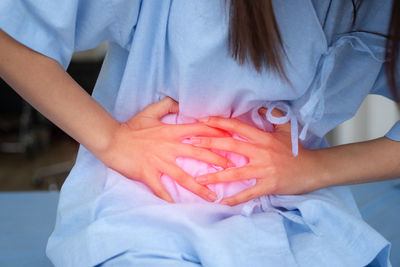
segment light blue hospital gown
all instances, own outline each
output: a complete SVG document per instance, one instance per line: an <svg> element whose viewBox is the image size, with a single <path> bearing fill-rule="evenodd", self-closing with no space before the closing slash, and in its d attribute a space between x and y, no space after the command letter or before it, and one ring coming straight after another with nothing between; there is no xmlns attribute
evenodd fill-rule
<svg viewBox="0 0 400 267"><path fill-rule="evenodd" d="M327 0L272 1L287 54L286 68L291 84L281 81L273 72L256 73L250 65L240 66L227 53L227 19L223 0L46 0L0 0L0 27L23 44L58 61L62 66L67 67L73 52L94 47L103 40L109 40L110 46L93 97L100 103L119 121L125 121L148 105L168 95L179 102L181 116L196 118L212 115L225 117L252 118L253 111L262 106L276 106L288 109L287 119L292 122L293 150L295 154L298 137L305 146L312 149L326 146L323 136L334 127L353 116L367 94L372 93L390 96L383 67L385 38L370 32L385 33L390 11L390 1L365 0L359 11L356 24L352 32L352 8L350 0L331 1ZM55 230L49 239L47 254L56 266L279 266L364 266L370 263L374 266L388 266L389 243L362 220L348 187L330 188L299 196L267 196L233 207L205 202L168 204L157 198L142 184L125 178L105 166L88 151L81 146L74 168L62 188ZM386 136L400 142L400 125L398 122Z"/></svg>

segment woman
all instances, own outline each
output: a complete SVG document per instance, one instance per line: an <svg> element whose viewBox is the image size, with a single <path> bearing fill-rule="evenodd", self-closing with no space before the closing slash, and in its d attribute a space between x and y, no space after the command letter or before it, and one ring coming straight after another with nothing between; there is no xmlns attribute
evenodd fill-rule
<svg viewBox="0 0 400 267"><path fill-rule="evenodd" d="M332 187L315 191L324 187L399 176L398 157L399 143L388 138L400 141L399 124L384 138L367 143L329 149L323 137L330 129L352 116L368 93L379 93L388 96L383 67L386 39L379 34L386 34L391 3L365 2L357 9L357 18L353 17L353 1L274 1L273 11L267 0L249 7L233 0L227 10L221 1L52 1L41 5L28 1L20 4L10 0L0 3L0 10L8 15L0 18L2 52L0 71L2 77L44 114L82 144L75 166L62 188L56 228L49 241L47 253L55 265L66 266L120 265L147 266L293 266L343 266L388 265L389 243L362 221L349 190L345 187ZM103 39L110 40L110 47L93 95L94 101L64 72L73 51L94 47ZM250 50L243 50L243 39L248 47L255 36L238 37L234 20L257 28L254 32L268 32L270 43L263 43L264 57L258 62ZM273 24L278 26L280 35L270 31ZM229 54L229 48L238 62Z"/></svg>

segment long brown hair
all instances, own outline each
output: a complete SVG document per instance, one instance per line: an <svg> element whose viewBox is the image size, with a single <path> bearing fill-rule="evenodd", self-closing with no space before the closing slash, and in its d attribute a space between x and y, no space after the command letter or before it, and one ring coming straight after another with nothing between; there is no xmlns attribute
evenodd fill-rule
<svg viewBox="0 0 400 267"><path fill-rule="evenodd" d="M251 63L257 72L261 72L264 68L272 70L287 81L287 78L283 64L282 59L285 55L282 40L275 17L272 5L271 0L230 0L229 15L228 50L233 58L240 64ZM387 48L387 57L389 61L387 72L389 85L396 101L399 101L396 85L395 66L398 51L400 24L400 6L399 1L394 0L390 31ZM353 8L353 27L355 24L358 10L363 1L361 0L351 0Z"/></svg>
<svg viewBox="0 0 400 267"><path fill-rule="evenodd" d="M232 56L240 65L246 62L250 62L259 73L265 67L270 68L276 72L282 77L286 77L282 61L282 56L284 52L282 40L280 34L273 10L271 0L231 0L229 10L230 19L229 21L228 48Z"/></svg>

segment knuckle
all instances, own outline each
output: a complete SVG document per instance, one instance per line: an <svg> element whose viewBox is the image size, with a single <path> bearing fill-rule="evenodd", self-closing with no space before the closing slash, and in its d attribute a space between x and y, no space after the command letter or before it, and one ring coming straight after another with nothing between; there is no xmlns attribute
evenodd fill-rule
<svg viewBox="0 0 400 267"><path fill-rule="evenodd" d="M209 138L202 138L201 143L206 146L212 146L214 142L213 143L213 139Z"/></svg>
<svg viewBox="0 0 400 267"><path fill-rule="evenodd" d="M197 143L201 146L209 146L213 144L213 142L211 138L203 137L198 137L198 142L200 143Z"/></svg>
<svg viewBox="0 0 400 267"><path fill-rule="evenodd" d="M151 165L156 164L158 160L158 158L152 153L148 153L150 154L146 154L146 158L148 163Z"/></svg>
<svg viewBox="0 0 400 267"><path fill-rule="evenodd" d="M226 159L208 150L203 150L201 154L202 154L203 158L206 160L210 163L220 165L222 164L224 167L226 163Z"/></svg>
<svg viewBox="0 0 400 267"><path fill-rule="evenodd" d="M163 105L167 106L172 104L172 100L171 98L167 96L168 97L165 97L161 100L157 103L159 103Z"/></svg>
<svg viewBox="0 0 400 267"><path fill-rule="evenodd" d="M235 169L235 176L238 178L240 178L247 174L247 171L242 167L240 168Z"/></svg>
<svg viewBox="0 0 400 267"><path fill-rule="evenodd" d="M175 174L175 175L171 177L182 186L186 188L187 186L186 178L185 180L184 177L181 176L183 175L179 175Z"/></svg>
<svg viewBox="0 0 400 267"><path fill-rule="evenodd" d="M173 103L174 102L172 98L168 96L166 96L163 100L167 101L169 103Z"/></svg>
<svg viewBox="0 0 400 267"><path fill-rule="evenodd" d="M226 142L226 146L227 150L230 150L231 151L235 149L236 145L236 144L233 140L229 139L226 139L225 142Z"/></svg>
<svg viewBox="0 0 400 267"><path fill-rule="evenodd" d="M176 179L175 179L180 185L188 189L194 188L192 186L197 184L193 183L193 179L189 176L188 178L188 175L181 174L176 176L178 178Z"/></svg>

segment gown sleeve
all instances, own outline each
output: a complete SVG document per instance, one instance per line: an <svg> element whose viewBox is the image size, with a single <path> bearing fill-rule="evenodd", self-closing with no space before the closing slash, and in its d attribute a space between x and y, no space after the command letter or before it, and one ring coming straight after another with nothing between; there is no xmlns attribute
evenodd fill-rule
<svg viewBox="0 0 400 267"><path fill-rule="evenodd" d="M131 38L134 31L140 7L140 0L53 0L49 1L27 0L0 0L0 29L7 33L19 42L32 49L57 61L66 69L74 51L90 49L96 47L100 42L105 40L117 43L123 47L127 46Z"/></svg>
<svg viewBox="0 0 400 267"><path fill-rule="evenodd" d="M314 79L307 93L293 105L298 108L299 116L303 125L299 138L304 141L302 145L307 144L306 134L308 130L315 135L322 138L325 134L338 125L354 116L365 98L369 94L378 94L393 99L385 75L385 60L386 38L391 10L391 1L364 1L357 13L355 26L352 25L351 16L343 16L347 19L337 19L343 12L342 2L334 0L329 8L329 14L324 17L325 12L319 11L325 23L324 30L329 44L327 50L322 56ZM385 136L393 140L400 141L400 122L397 122L392 129ZM352 10L350 6L345 9ZM400 81L397 87L400 88ZM309 140L313 140L311 135Z"/></svg>
<svg viewBox="0 0 400 267"><path fill-rule="evenodd" d="M361 28L365 31L379 33L386 35L388 30L390 14L391 14L392 1L370 1L364 6L365 11L360 11L366 13L361 16L360 24L362 24ZM385 71L387 63L383 63L377 78L373 86L370 91L371 94L377 94L388 98L393 100L393 96L390 89L386 76L386 71ZM396 141L400 141L400 121L397 121L391 129L385 136L390 139ZM400 95L400 73L398 72L396 76L397 77L397 89ZM398 63L397 69L399 72L400 62L396 62Z"/></svg>
<svg viewBox="0 0 400 267"><path fill-rule="evenodd" d="M384 64L376 81L372 90L371 91L372 94L375 94L383 96L393 100L393 95L391 91L386 77L385 64ZM394 141L400 141L400 120L394 124L394 126L386 133L385 137L386 137ZM397 89L400 96L400 83L399 81L400 73L397 73L396 77L398 77L397 80ZM397 62L398 65L400 65L400 62ZM397 66L398 71L400 66Z"/></svg>

